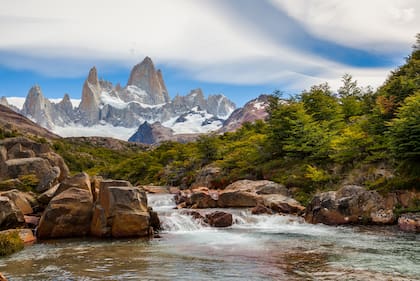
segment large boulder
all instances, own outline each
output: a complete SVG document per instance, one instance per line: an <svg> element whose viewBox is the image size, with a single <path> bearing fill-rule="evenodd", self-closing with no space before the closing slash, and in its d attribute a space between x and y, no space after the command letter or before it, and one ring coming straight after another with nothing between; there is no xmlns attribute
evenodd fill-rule
<svg viewBox="0 0 420 281"><path fill-rule="evenodd" d="M281 194L271 194L269 195L262 195L263 201L264 206L270 209L275 212L281 213L292 214L301 214L306 209L301 204L292 198Z"/></svg>
<svg viewBox="0 0 420 281"><path fill-rule="evenodd" d="M257 206L258 203L261 202L261 198L257 194L245 191L236 190L232 191L231 190L227 190L220 193L219 196L217 203L218 207L223 208L234 208L249 207L253 207Z"/></svg>
<svg viewBox="0 0 420 281"><path fill-rule="evenodd" d="M212 192L210 191L206 188L202 188L194 190L193 191L189 198L189 204L191 204L191 208L216 208L218 205L218 196L217 192Z"/></svg>
<svg viewBox="0 0 420 281"><path fill-rule="evenodd" d="M53 184L57 182L60 174L60 169L56 166L51 166L48 160L38 157L34 157L30 158L11 159L4 162L3 175L5 179L10 178L17 178L23 175L35 175L38 182L36 189L38 192L42 192L50 188Z"/></svg>
<svg viewBox="0 0 420 281"><path fill-rule="evenodd" d="M15 189L22 191L27 191L28 187L22 181L17 178L13 179L11 179L0 181L0 191L6 191L10 190Z"/></svg>
<svg viewBox="0 0 420 281"><path fill-rule="evenodd" d="M51 150L49 143L39 143L23 137L18 137L16 138L11 138L0 141L0 180L14 179L23 176L34 176L38 184L37 189L38 192L43 192L55 184L67 177L69 170L62 157Z"/></svg>
<svg viewBox="0 0 420 281"><path fill-rule="evenodd" d="M296 201L289 197L289 190L282 185L271 181L263 180L259 181L245 180L240 180L228 185L223 191L212 190L205 187L201 187L190 190L181 191L175 196L175 200L179 207L202 208L238 208L255 207L259 204L269 208L276 212L289 213L301 213L304 208Z"/></svg>
<svg viewBox="0 0 420 281"><path fill-rule="evenodd" d="M208 214L206 214L206 221L210 226L217 227L227 227L232 225L233 223L233 219L232 214L224 212L218 211Z"/></svg>
<svg viewBox="0 0 420 281"><path fill-rule="evenodd" d="M401 215L398 220L398 224L400 229L404 231L410 232L414 232L419 233L420 231L420 213L407 213L402 215Z"/></svg>
<svg viewBox="0 0 420 281"><path fill-rule="evenodd" d="M312 223L322 223L331 225L368 223L372 221L372 214L374 214L385 207L385 203L384 198L375 191L369 191L359 186L349 185L343 187L337 191L326 192L315 196L307 207L305 217L306 221Z"/></svg>
<svg viewBox="0 0 420 281"><path fill-rule="evenodd" d="M52 199L56 193L58 188L60 184L58 184L45 191L37 197L38 202L44 206L48 205L49 203Z"/></svg>
<svg viewBox="0 0 420 281"><path fill-rule="evenodd" d="M73 187L66 190L53 198L44 212L40 220L37 233L38 237L42 239L64 237L81 237L89 234L92 215L93 204L92 195L89 190Z"/></svg>
<svg viewBox="0 0 420 281"><path fill-rule="evenodd" d="M415 190L399 190L392 192L388 193L385 197L385 204L387 209L392 209L396 206L399 206L405 208L416 208L418 203L420 200L420 192L419 192Z"/></svg>
<svg viewBox="0 0 420 281"><path fill-rule="evenodd" d="M55 196L59 195L59 194L68 189L73 188L83 189L88 191L92 193L92 191L90 179L88 174L84 172L83 172L70 177L69 177L63 180L59 185L54 195Z"/></svg>
<svg viewBox="0 0 420 281"><path fill-rule="evenodd" d="M0 230L18 227L19 227L25 224L24 216L21 210L16 206L12 200L7 197L3 196L0 196Z"/></svg>
<svg viewBox="0 0 420 281"><path fill-rule="evenodd" d="M147 205L147 199L146 194L142 189L126 185L131 185L127 182L108 182L101 185L98 199L95 205L91 226L91 234L98 237L119 237L148 236L152 234L149 211ZM112 186L112 184L119 184L127 186Z"/></svg>
<svg viewBox="0 0 420 281"><path fill-rule="evenodd" d="M4 196L10 198L8 199L12 200L16 207L18 207L24 215L31 214L33 213L33 210L29 200L28 199L28 195L15 189L4 192L0 192L0 196Z"/></svg>
<svg viewBox="0 0 420 281"><path fill-rule="evenodd" d="M18 234L23 243L27 244L31 244L35 242L36 242L36 238L33 233L31 229L24 228L22 229L10 229L2 231L0 231L0 234L9 234L15 232ZM0 280L1 281L1 278Z"/></svg>
<svg viewBox="0 0 420 281"><path fill-rule="evenodd" d="M256 181L250 180L240 180L228 185L225 189L225 191L241 191L259 194L261 195L266 194L281 194L285 196L289 196L289 190L285 186L271 181L265 180L260 180Z"/></svg>

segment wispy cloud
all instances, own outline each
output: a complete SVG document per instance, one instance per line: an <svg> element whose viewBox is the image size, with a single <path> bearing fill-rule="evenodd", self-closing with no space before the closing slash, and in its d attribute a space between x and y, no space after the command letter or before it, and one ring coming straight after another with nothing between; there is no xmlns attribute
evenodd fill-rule
<svg viewBox="0 0 420 281"><path fill-rule="evenodd" d="M116 68L129 67L147 55L152 57L158 64L174 68L195 79L208 82L253 85L280 82L293 88L301 88L319 82L328 81L335 84L343 73L352 73L361 83L377 85L383 81L387 72L401 60L401 55L407 53L419 26L420 2L415 0L389 1L287 0L256 1L242 0L215 1L173 0L150 1L144 0L113 1L109 0L62 0L24 0L3 2L0 17L0 64L7 67L30 70L50 76L71 77L85 74L88 67L94 64L105 67L100 72L112 71Z"/></svg>

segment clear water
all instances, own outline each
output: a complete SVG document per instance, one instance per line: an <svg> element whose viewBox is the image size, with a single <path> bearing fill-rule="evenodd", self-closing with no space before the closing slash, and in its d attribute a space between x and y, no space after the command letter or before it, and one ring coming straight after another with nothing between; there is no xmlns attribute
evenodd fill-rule
<svg viewBox="0 0 420 281"><path fill-rule="evenodd" d="M152 240L138 239L116 240L89 240L83 239L55 240L37 244L11 256L0 259L0 271L10 280L420 280L420 238L418 234L410 234L399 232L395 227L335 227L307 224L298 218L287 216L252 215L246 210L228 210L234 214L235 223L231 228L219 229L205 227L184 213L185 211L173 210L174 204L170 195L151 195L148 202L159 213L165 229L159 237Z"/></svg>

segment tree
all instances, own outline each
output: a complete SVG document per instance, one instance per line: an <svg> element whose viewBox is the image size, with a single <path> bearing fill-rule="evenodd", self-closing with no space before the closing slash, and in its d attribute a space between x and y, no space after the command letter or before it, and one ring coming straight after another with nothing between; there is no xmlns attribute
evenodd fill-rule
<svg viewBox="0 0 420 281"><path fill-rule="evenodd" d="M313 86L311 87L310 91L304 91L301 95L301 101L303 102L305 109L307 113L313 116L314 120L321 121L337 121L342 119L342 115L340 106L337 98L332 92L327 82L319 85Z"/></svg>
<svg viewBox="0 0 420 281"><path fill-rule="evenodd" d="M200 136L198 140L197 141L197 147L202 160L202 164L205 165L215 160L217 160L218 156L218 146L216 137L212 136Z"/></svg>
<svg viewBox="0 0 420 281"><path fill-rule="evenodd" d="M323 132L318 122L313 119L311 115L307 113L303 103L295 101L290 101L286 103L279 103L276 109L272 108L270 112L269 124L270 132L269 139L271 143L271 149L274 157L285 156L300 158L309 157L321 157L322 147L326 139L327 132Z"/></svg>
<svg viewBox="0 0 420 281"><path fill-rule="evenodd" d="M393 151L397 159L420 161L420 91L417 91L414 95L410 96L405 99L403 105L398 110L394 119L390 122L388 124L390 128L389 133L392 151Z"/></svg>
<svg viewBox="0 0 420 281"><path fill-rule="evenodd" d="M346 120L353 116L359 116L363 114L364 105L363 98L363 90L357 85L357 81L353 79L350 74L345 74L342 78L343 85L338 89L338 93L340 100L342 111Z"/></svg>
<svg viewBox="0 0 420 281"><path fill-rule="evenodd" d="M420 34L417 34L417 41L413 48L411 55L406 59L406 63L402 66L397 69L398 70L393 71L384 84L384 85L379 88L377 93L378 97L384 99L384 97L393 103L393 107L388 109L387 115L389 119L393 118L397 108L399 107L406 97L414 94L420 87Z"/></svg>

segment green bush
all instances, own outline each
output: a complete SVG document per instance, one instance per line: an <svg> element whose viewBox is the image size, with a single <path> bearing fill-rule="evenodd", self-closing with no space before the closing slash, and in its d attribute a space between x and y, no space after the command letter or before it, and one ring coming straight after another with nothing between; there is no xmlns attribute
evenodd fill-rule
<svg viewBox="0 0 420 281"><path fill-rule="evenodd" d="M10 231L12 232L0 233L0 256L4 256L12 254L23 249L24 247L24 243L19 236L18 232L16 231Z"/></svg>

